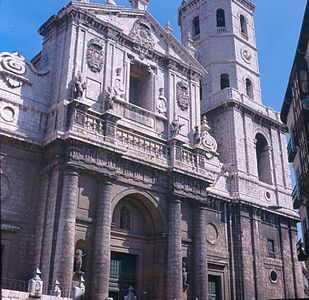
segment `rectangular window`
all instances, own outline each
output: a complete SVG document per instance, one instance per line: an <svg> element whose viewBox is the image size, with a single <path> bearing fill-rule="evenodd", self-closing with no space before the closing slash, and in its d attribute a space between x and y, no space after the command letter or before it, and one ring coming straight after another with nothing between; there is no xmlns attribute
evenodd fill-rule
<svg viewBox="0 0 309 300"><path fill-rule="evenodd" d="M269 239L267 241L267 248L268 256L272 258L275 258L275 256L274 241Z"/></svg>
<svg viewBox="0 0 309 300"><path fill-rule="evenodd" d="M131 64L130 69L130 76L129 99L130 103L148 110L152 110L151 87L151 71L147 70L147 66Z"/></svg>
<svg viewBox="0 0 309 300"><path fill-rule="evenodd" d="M221 296L221 280L220 276L210 275L208 275L208 299L211 300L217 300L222 299Z"/></svg>

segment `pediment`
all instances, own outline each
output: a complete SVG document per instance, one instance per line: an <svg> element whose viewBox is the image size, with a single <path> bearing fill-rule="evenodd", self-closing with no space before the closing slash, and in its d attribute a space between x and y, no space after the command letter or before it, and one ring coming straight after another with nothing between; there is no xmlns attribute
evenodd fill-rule
<svg viewBox="0 0 309 300"><path fill-rule="evenodd" d="M103 22L105 26L111 27L115 30L119 31L121 36L133 42L136 47L145 55L155 53L164 57L173 59L181 64L188 66L203 75L206 72L202 66L171 33L167 32L147 11L132 9L116 6L97 4L91 4L78 2L73 2L72 6L78 6L78 8L88 12L95 16L96 20Z"/></svg>

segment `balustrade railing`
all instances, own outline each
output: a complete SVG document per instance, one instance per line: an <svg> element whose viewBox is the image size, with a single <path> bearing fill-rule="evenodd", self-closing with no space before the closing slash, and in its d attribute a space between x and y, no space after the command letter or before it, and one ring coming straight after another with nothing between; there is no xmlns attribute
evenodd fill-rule
<svg viewBox="0 0 309 300"><path fill-rule="evenodd" d="M158 158L162 158L168 160L170 157L170 150L169 148L166 144L155 141L134 133L127 131L123 129L117 128L116 135L116 140L120 142L120 144L124 145L125 146L130 146L131 149L135 149L137 150L145 153L150 154Z"/></svg>
<svg viewBox="0 0 309 300"><path fill-rule="evenodd" d="M82 129L95 134L102 135L104 134L104 121L101 119L97 117L89 115L84 112L78 110L74 110L73 121L73 128L76 127L82 128Z"/></svg>
<svg viewBox="0 0 309 300"><path fill-rule="evenodd" d="M2 289L5 289L18 291L27 292L28 290L28 281L17 280L15 279L2 278Z"/></svg>

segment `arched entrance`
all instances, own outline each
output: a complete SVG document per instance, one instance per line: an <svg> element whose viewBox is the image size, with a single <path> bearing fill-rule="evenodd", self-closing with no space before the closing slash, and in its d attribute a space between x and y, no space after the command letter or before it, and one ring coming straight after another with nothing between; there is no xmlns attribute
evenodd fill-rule
<svg viewBox="0 0 309 300"><path fill-rule="evenodd" d="M127 293L130 285L134 287L135 293L138 299L162 299L162 295L164 280L164 252L166 245L166 241L163 234L164 230L161 216L155 204L150 198L140 193L132 193L121 198L114 206L112 218L111 243L111 258L110 271L109 294L115 300L122 300Z"/></svg>

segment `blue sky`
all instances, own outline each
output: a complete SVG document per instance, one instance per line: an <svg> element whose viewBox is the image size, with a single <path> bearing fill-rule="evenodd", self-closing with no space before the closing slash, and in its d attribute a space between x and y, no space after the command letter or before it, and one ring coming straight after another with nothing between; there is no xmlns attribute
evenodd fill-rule
<svg viewBox="0 0 309 300"><path fill-rule="evenodd" d="M276 110L280 111L294 57L306 4L307 0L253 0L256 6L255 19L256 34L257 46L259 50L259 60L261 77L262 95L262 100L265 105L273 107ZM0 52L5 51L12 52L16 50L21 51L25 58L29 60L33 57L40 51L42 40L37 30L50 16L57 13L61 8L70 2L67 0L0 0ZM176 38L180 39L180 32L177 22L177 10L182 0L150 0L149 11L164 28L167 21L170 21ZM125 0L115 0L118 5L130 7L129 1ZM90 2L105 3L105 0L96 0Z"/></svg>
<svg viewBox="0 0 309 300"><path fill-rule="evenodd" d="M259 50L259 57L263 102L266 105L280 111L298 39L306 3L306 0L253 0L257 7L255 17L257 46ZM40 49L42 40L36 31L52 14L56 14L61 8L70 2L67 0L0 0L0 52L20 50L27 59L31 59ZM157 19L163 27L169 19L174 30L174 35L180 40L180 32L177 23L177 10L182 0L150 0L149 9L150 13ZM116 4L130 7L129 1L125 0L116 0ZM95 0L99 3L105 3L105 0Z"/></svg>

